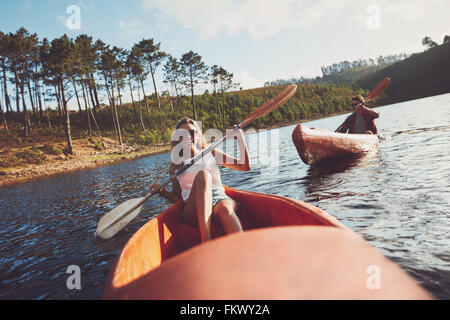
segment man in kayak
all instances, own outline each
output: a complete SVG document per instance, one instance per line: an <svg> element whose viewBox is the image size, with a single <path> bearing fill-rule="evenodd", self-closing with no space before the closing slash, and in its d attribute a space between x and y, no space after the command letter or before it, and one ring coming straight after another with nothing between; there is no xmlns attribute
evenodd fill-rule
<svg viewBox="0 0 450 320"><path fill-rule="evenodd" d="M363 105L364 97L359 95L352 98L352 105L355 111L349 116L345 120L341 125L335 132L345 133L358 134L378 134L377 129L375 125L374 120L379 117L379 114L375 111L366 107Z"/></svg>

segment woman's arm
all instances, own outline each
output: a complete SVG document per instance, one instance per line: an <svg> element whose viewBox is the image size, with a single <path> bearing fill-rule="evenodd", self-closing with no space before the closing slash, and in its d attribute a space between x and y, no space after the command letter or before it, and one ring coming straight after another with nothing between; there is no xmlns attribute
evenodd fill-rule
<svg viewBox="0 0 450 320"><path fill-rule="evenodd" d="M236 139L239 146L240 159L228 155L220 150L216 149L212 150L212 154L216 159L218 163L226 167L240 171L248 171L251 169L250 160L247 147L245 141L244 134L240 128L237 133L229 131L227 133L227 139Z"/></svg>
<svg viewBox="0 0 450 320"><path fill-rule="evenodd" d="M150 191L152 193L158 193L162 196L168 200L173 203L177 202L179 199L175 192L174 193L175 189L173 187L173 191L171 192L167 190L163 187L161 187L159 183L156 183L151 186Z"/></svg>
<svg viewBox="0 0 450 320"><path fill-rule="evenodd" d="M172 191L169 191L162 187L157 183L153 184L150 189L150 191L154 193L158 193L165 198L171 202L174 203L181 199L181 188L178 182L179 181L175 179L173 180L172 181ZM169 174L172 175L176 171L174 166L172 164L169 168Z"/></svg>

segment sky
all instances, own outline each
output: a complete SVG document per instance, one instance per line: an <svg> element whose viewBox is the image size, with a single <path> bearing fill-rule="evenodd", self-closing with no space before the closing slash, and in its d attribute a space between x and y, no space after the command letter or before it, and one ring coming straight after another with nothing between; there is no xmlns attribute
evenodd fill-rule
<svg viewBox="0 0 450 320"><path fill-rule="evenodd" d="M440 45L445 35L450 35L450 0L230 0L71 0L0 0L0 32L14 32L23 26L31 33L37 33L40 39L46 37L51 40L64 34L74 38L79 34L87 34L108 44L130 49L133 44L145 38L152 38L161 44L161 49L177 58L191 50L198 53L209 67L216 63L235 75L234 79L243 89L263 86L265 81L322 75L319 67L341 61L375 57L379 55L420 52L424 50L421 41L427 35ZM162 81L162 69L157 70L157 83L159 91L168 89ZM148 80L148 90L153 90Z"/></svg>

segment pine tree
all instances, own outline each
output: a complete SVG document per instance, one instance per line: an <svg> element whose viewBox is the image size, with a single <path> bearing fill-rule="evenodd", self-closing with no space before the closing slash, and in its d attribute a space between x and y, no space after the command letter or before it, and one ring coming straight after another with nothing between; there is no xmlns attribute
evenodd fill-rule
<svg viewBox="0 0 450 320"><path fill-rule="evenodd" d="M152 79L158 108L161 112L161 107L156 85L155 78L155 73L157 68L161 63L163 59L168 55L160 49L160 43L155 43L153 39L144 39L137 44L137 45L141 52L144 59L147 63Z"/></svg>
<svg viewBox="0 0 450 320"><path fill-rule="evenodd" d="M194 88L201 80L205 81L207 78L207 67L202 60L201 56L196 53L190 51L182 55L180 66L181 64L182 81L183 85L185 85L191 94L191 100L193 111L193 116L194 120L197 120L197 114L195 102L194 97Z"/></svg>

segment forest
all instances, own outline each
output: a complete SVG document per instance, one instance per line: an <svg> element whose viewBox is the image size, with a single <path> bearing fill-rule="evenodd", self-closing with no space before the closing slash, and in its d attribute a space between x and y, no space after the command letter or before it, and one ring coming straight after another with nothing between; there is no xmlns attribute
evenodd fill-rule
<svg viewBox="0 0 450 320"><path fill-rule="evenodd" d="M385 92L383 103L393 103L446 93L450 92L450 36L446 35L440 45L427 36L422 39L422 44L425 48L425 52L409 54L404 53L385 56L380 55L377 59L360 59L353 61L344 61L320 68L323 76L314 78L280 79L266 83L265 86L308 83L313 84L324 84L340 86L345 85L357 89L371 90L380 80L386 77L390 77L392 82Z"/></svg>
<svg viewBox="0 0 450 320"><path fill-rule="evenodd" d="M286 80L280 79L273 81L266 82L265 86L308 83L313 84L351 85L361 78L376 71L380 70L389 65L407 58L409 55L405 53L390 55L385 56L381 55L375 59L371 58L365 59L359 59L352 61L347 60L327 66L322 66L321 69L322 75L315 78L307 78L303 77Z"/></svg>
<svg viewBox="0 0 450 320"><path fill-rule="evenodd" d="M161 44L152 39L144 39L129 49L113 47L84 34L72 40L66 34L53 40L41 39L22 28L13 33L0 33L0 84L1 90L0 109L1 115L0 144L7 148L0 151L5 152L14 147L24 147L45 143L45 148L31 148L28 155L21 158L38 159L43 152L74 154L73 139L85 139L101 150L98 137L108 137L114 139L118 145L131 144L151 145L168 143L173 129L178 120L186 116L203 121L203 127L224 129L240 121L255 108L274 96L283 88L279 85L248 90L238 89L239 84L234 82L233 74L218 65L207 66L197 52L189 51L177 58L161 50ZM252 123L253 128L261 128L299 121L350 110L349 101L353 95L368 92L355 86L304 83L300 85L294 97L278 110ZM163 72L164 82L172 89L159 92L154 78L157 72ZM203 94L194 94L194 89L201 84L207 84L213 89L211 93L206 89ZM19 158L14 159L0 164L6 168L21 162ZM53 143L65 141L66 147L61 151ZM69 101L76 101L77 110L69 110ZM102 95L107 97L107 103L100 102ZM152 85L149 89L144 83L148 80ZM130 97L132 101L123 101L126 95Z"/></svg>
<svg viewBox="0 0 450 320"><path fill-rule="evenodd" d="M382 77L389 76L392 80L391 84L385 92L392 103L421 98L450 92L450 37L446 36L443 43L439 45L428 37L425 37L422 42L427 49L426 51L414 54L408 58L385 67L358 80L357 85L363 88L371 88Z"/></svg>

